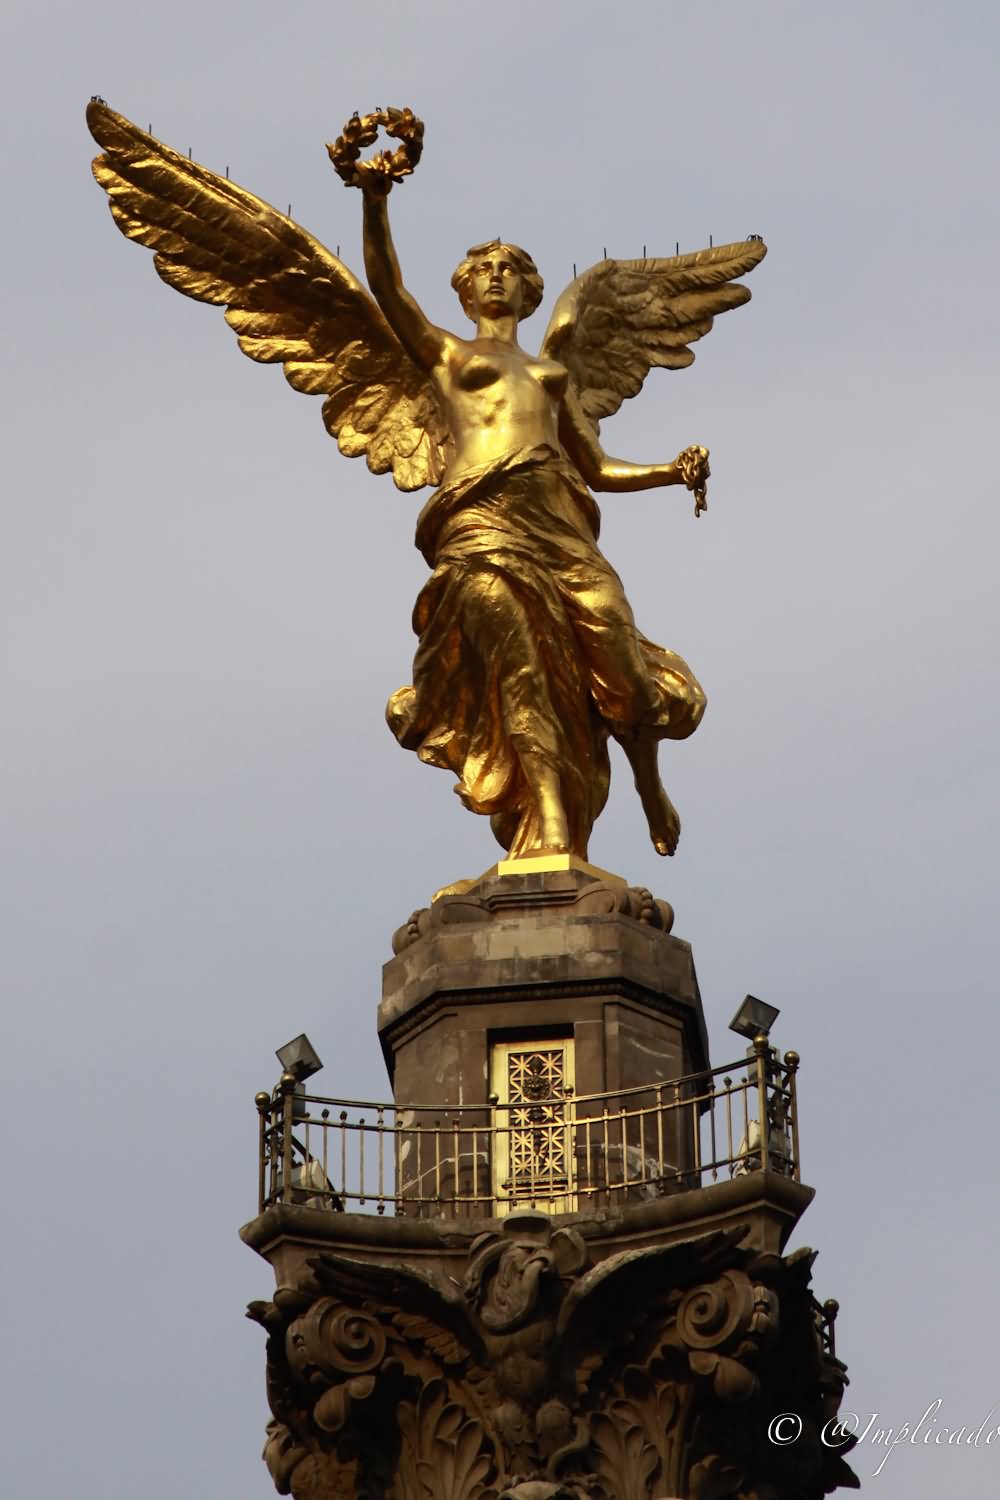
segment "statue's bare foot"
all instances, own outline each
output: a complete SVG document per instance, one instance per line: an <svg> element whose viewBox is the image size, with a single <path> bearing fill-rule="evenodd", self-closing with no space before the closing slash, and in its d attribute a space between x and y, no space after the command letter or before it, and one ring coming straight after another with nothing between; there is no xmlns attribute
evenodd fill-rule
<svg viewBox="0 0 1000 1500"><path fill-rule="evenodd" d="M681 825L679 816L660 779L657 762L657 741L638 738L620 740L632 767L636 786L647 822L654 847L661 856L673 855L679 840Z"/></svg>
<svg viewBox="0 0 1000 1500"><path fill-rule="evenodd" d="M663 856L674 854L679 840L681 826L679 816L661 783L657 782L656 795L650 799L642 797L643 807L646 815L652 841L657 852Z"/></svg>

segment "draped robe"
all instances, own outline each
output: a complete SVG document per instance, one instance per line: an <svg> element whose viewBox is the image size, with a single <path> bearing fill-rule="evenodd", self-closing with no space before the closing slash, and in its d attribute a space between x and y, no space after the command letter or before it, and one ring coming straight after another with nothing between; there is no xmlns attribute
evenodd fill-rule
<svg viewBox="0 0 1000 1500"><path fill-rule="evenodd" d="M427 502L418 520L416 542L433 571L414 605L413 626L419 639L411 685L397 690L387 705L387 720L400 743L428 763L449 769L458 776L456 791L467 808L490 816L496 838L514 858L542 844L539 813L520 761L525 753L541 757L558 775L573 851L585 858L591 829L606 800L609 782L608 735L682 739L698 727L706 696L684 660L639 633L619 577L597 547L600 517L596 503L572 463L545 444L516 452L441 487Z"/></svg>

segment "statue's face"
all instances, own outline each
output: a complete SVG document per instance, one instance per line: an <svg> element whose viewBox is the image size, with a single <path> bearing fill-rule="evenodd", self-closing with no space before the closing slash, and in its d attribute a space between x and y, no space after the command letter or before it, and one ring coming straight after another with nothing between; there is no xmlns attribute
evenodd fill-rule
<svg viewBox="0 0 1000 1500"><path fill-rule="evenodd" d="M483 315L494 317L510 314L519 316L523 303L523 278L503 245L489 248L476 262L471 273L469 292L471 310L476 317Z"/></svg>

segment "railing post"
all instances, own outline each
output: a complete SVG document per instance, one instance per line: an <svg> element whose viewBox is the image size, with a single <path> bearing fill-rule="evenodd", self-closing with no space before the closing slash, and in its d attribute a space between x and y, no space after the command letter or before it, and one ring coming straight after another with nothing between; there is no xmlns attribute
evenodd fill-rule
<svg viewBox="0 0 1000 1500"><path fill-rule="evenodd" d="M578 1174L577 1159L577 1136L575 1090L573 1086L568 1086L565 1091L566 1103L566 1111L565 1115L567 1138L566 1163L567 1189L566 1211L573 1212L578 1208L577 1192Z"/></svg>
<svg viewBox="0 0 1000 1500"><path fill-rule="evenodd" d="M655 1101L657 1136L657 1179L661 1186L661 1191L665 1180L666 1170L664 1151L662 1083L657 1083L655 1087Z"/></svg>
<svg viewBox="0 0 1000 1500"><path fill-rule="evenodd" d="M794 1180L801 1181L800 1172L797 1097L797 1071L800 1061L800 1055L794 1051L787 1051L784 1056L785 1065L788 1071L787 1084L789 1096L789 1109L791 1130Z"/></svg>
<svg viewBox="0 0 1000 1500"><path fill-rule="evenodd" d="M460 1137L460 1117L457 1113L453 1118L453 1150L454 1156L452 1197L453 1203L453 1213L457 1215L459 1203L463 1195L460 1168L461 1142Z"/></svg>
<svg viewBox="0 0 1000 1500"><path fill-rule="evenodd" d="M297 1081L294 1074L286 1072L281 1075L278 1086L281 1098L281 1113L282 1135L281 1158L282 1163L280 1200L287 1203L293 1202L292 1192L293 1116L293 1096Z"/></svg>
<svg viewBox="0 0 1000 1500"><path fill-rule="evenodd" d="M672 1089L672 1099L669 1107L674 1113L669 1123L673 1130L674 1138L674 1154L676 1158L674 1176L683 1187L689 1175L687 1171L682 1171L681 1166L682 1159L686 1160L689 1155L693 1158L693 1141L691 1145L691 1153L687 1149L687 1143L684 1138L685 1124L680 1107L681 1103L681 1094L680 1085L675 1082ZM670 1133L668 1128L668 1147Z"/></svg>
<svg viewBox="0 0 1000 1500"><path fill-rule="evenodd" d="M769 1145L770 1123L767 1092L768 1083L769 1044L766 1034L758 1033L753 1042L753 1047L756 1058L756 1076L758 1095L758 1115L760 1139L760 1155L761 1171L766 1172L769 1168Z"/></svg>
<svg viewBox="0 0 1000 1500"><path fill-rule="evenodd" d="M266 1173L268 1145L268 1118L270 1110L271 1096L267 1091L260 1091L255 1096L255 1103L258 1113L259 1128L258 1137L259 1142L258 1153L258 1212L263 1213L267 1194L267 1178Z"/></svg>
<svg viewBox="0 0 1000 1500"><path fill-rule="evenodd" d="M378 1105L377 1110L378 1172L378 1190L377 1211L380 1216L385 1212L384 1176L384 1109L382 1105Z"/></svg>
<svg viewBox="0 0 1000 1500"><path fill-rule="evenodd" d="M399 1110L393 1104L393 1146L395 1197L394 1212L396 1216L405 1216L402 1192L403 1178L402 1174L403 1164L402 1158L403 1152L402 1122ZM419 1172L419 1136L415 1136L416 1152L416 1167Z"/></svg>
<svg viewBox="0 0 1000 1500"><path fill-rule="evenodd" d="M691 1102L691 1123L693 1154L693 1177L690 1183L691 1187L701 1187L702 1161L700 1116L698 1108L699 1096L696 1090L692 1095Z"/></svg>
<svg viewBox="0 0 1000 1500"><path fill-rule="evenodd" d="M359 1116L357 1129L358 1137L359 1204L364 1204L366 1200L365 1169L365 1121L364 1116Z"/></svg>
<svg viewBox="0 0 1000 1500"><path fill-rule="evenodd" d="M831 1357L836 1358L835 1335L835 1324L837 1315L839 1311L839 1302L835 1299L827 1299L822 1306L828 1338L828 1346Z"/></svg>
<svg viewBox="0 0 1000 1500"><path fill-rule="evenodd" d="M488 1160L487 1164L489 1196L486 1207L495 1217L499 1212L500 1190L500 1179L499 1164L501 1160L499 1129L499 1097L494 1091L487 1096L487 1103L490 1113L488 1131Z"/></svg>
<svg viewBox="0 0 1000 1500"><path fill-rule="evenodd" d="M628 1185L628 1155L627 1132L627 1106L622 1102L619 1109L621 1144L621 1183L623 1198Z"/></svg>

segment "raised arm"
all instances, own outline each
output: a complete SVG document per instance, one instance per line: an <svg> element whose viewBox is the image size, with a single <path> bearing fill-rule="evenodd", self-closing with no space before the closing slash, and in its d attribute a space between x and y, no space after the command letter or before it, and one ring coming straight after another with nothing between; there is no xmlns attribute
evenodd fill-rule
<svg viewBox="0 0 1000 1500"><path fill-rule="evenodd" d="M391 327L415 363L427 372L440 361L447 335L428 320L416 302L403 285L389 226L386 194L375 177L363 177L364 209L363 232L365 269L370 289Z"/></svg>
<svg viewBox="0 0 1000 1500"><path fill-rule="evenodd" d="M576 465L588 486L598 492L624 492L679 484L694 488L696 484L703 484L709 475L707 450L697 450L705 456L694 477L695 483L683 473L677 462L647 465L636 464L610 457L603 450L593 428L582 412L577 396L570 387L562 403L560 419L560 439L568 455Z"/></svg>

